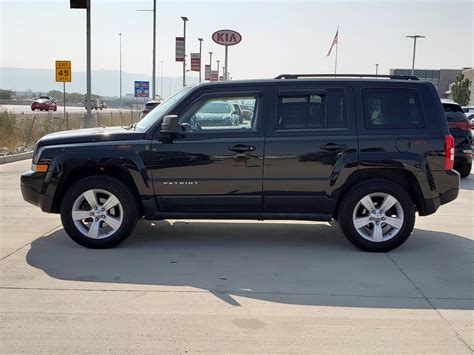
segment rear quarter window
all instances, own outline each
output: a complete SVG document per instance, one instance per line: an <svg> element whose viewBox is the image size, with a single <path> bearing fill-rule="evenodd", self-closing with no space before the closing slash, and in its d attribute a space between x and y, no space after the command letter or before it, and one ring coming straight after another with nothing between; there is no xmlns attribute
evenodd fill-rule
<svg viewBox="0 0 474 355"><path fill-rule="evenodd" d="M362 91L365 121L365 127L369 129L404 129L423 128L425 125L421 103L419 96L417 91L412 89L392 88L369 88Z"/></svg>
<svg viewBox="0 0 474 355"><path fill-rule="evenodd" d="M462 122L467 120L466 116L461 106L456 104L443 103L443 106L447 120L451 122Z"/></svg>

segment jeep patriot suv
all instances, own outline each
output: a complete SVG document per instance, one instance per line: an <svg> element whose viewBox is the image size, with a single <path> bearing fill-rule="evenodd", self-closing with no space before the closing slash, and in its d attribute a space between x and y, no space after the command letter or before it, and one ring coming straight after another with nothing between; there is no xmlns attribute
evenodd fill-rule
<svg viewBox="0 0 474 355"><path fill-rule="evenodd" d="M60 213L65 232L77 243L90 248L106 248L115 246L130 236L140 216L149 220L168 219L283 219L325 221L336 220L350 242L365 251L386 252L399 246L412 234L416 212L421 216L433 214L441 205L456 199L459 189L459 174L453 170L454 144L439 97L433 85L408 76L380 76L373 78L367 75L282 75L272 80L235 81L208 83L186 88L166 100L131 128L107 128L87 129L50 134L38 140L31 169L20 177L23 199L50 213ZM225 103L227 107L246 106L251 114L243 120L234 119L240 113L221 109Z"/></svg>

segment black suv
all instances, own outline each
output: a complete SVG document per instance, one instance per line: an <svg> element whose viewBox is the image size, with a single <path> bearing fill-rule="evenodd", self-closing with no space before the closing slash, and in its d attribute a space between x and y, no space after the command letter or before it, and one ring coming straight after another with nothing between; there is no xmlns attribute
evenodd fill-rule
<svg viewBox="0 0 474 355"><path fill-rule="evenodd" d="M455 150L454 169L458 171L461 177L465 178L469 176L472 168L472 137L471 126L461 106L453 101L444 99L441 99L448 123L449 130L455 141Z"/></svg>
<svg viewBox="0 0 474 355"><path fill-rule="evenodd" d="M380 76L370 79L366 76L282 75L275 79L208 83L184 89L162 103L137 124L129 128L97 128L50 134L38 140L31 169L20 177L23 198L49 213L60 213L64 228L71 238L83 246L94 248L114 247L130 235L140 217L148 219L284 219L326 221L337 220L349 241L363 250L381 252L398 247L408 238L414 227L416 211L421 217L434 213L439 206L456 199L459 189L459 174L453 170L454 146L441 103L433 85L412 77ZM222 121L211 125L206 118L216 102L251 107L251 118L236 124L217 112Z"/></svg>

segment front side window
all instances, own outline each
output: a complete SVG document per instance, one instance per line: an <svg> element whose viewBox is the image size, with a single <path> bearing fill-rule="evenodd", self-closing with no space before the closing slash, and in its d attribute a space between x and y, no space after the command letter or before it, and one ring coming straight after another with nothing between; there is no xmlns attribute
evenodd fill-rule
<svg viewBox="0 0 474 355"><path fill-rule="evenodd" d="M424 127L424 121L421 107L421 103L417 91L410 89L384 88L382 89L367 89L363 90L363 95L365 119L365 127L371 129L401 129L420 128Z"/></svg>
<svg viewBox="0 0 474 355"><path fill-rule="evenodd" d="M252 131L256 130L257 97L222 97L209 99L196 105L182 115L180 122L184 129L189 132L224 131ZM241 109L242 106L248 109Z"/></svg>
<svg viewBox="0 0 474 355"><path fill-rule="evenodd" d="M326 89L323 94L312 94L293 96L280 96L279 101L278 118L276 131L297 130L341 129L347 128L348 126L345 104L345 97L343 89Z"/></svg>

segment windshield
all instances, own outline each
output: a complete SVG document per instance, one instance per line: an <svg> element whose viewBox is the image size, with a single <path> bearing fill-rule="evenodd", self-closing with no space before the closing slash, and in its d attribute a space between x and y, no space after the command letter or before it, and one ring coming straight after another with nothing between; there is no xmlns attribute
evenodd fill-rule
<svg viewBox="0 0 474 355"><path fill-rule="evenodd" d="M136 128L139 130L146 130L161 118L183 97L187 94L192 87L187 87L177 92L164 101L141 120L137 123Z"/></svg>
<svg viewBox="0 0 474 355"><path fill-rule="evenodd" d="M231 110L228 104L224 102L210 102L201 109L201 113L229 113L232 111Z"/></svg>
<svg viewBox="0 0 474 355"><path fill-rule="evenodd" d="M41 96L38 98L43 99L49 99L49 96Z"/></svg>

